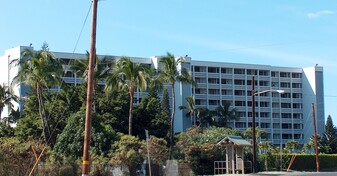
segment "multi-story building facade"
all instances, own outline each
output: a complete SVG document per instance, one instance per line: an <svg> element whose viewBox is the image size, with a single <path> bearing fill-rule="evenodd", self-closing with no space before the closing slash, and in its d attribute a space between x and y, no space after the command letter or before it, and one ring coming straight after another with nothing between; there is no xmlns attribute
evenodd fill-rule
<svg viewBox="0 0 337 176"><path fill-rule="evenodd" d="M198 86L194 87L188 84L176 83L175 87L176 95L176 108L175 131L180 132L185 130L191 126L191 120L185 116L186 112L179 110L178 106L186 105L185 96L194 96L196 107L205 107L212 110L228 101L231 103L231 108L236 108L239 120L230 122L231 127L242 131L252 126L252 84L255 84L255 92L268 91L265 93L255 95L255 110L256 124L268 133L268 140L272 141L275 145L280 144L284 144L289 140L296 140L300 143L306 143L313 134L312 103L314 104L317 130L320 135L324 130L324 101L323 78L323 68L318 66L306 68L281 67L266 65L240 64L220 62L197 61L193 60L189 57L185 57L185 62L177 67L179 69L183 67L191 71L192 75ZM0 64L2 75L0 83L9 84L18 71L20 67L8 67L11 60L21 58L21 52L26 48L34 50L30 47L20 46L5 51L5 55L0 57ZM160 58L155 56L148 58L144 58L130 57L135 62L151 65L155 69L161 69ZM77 85L83 81L76 73L76 71L65 70L63 79L65 83ZM73 59L85 59L86 55L60 52L53 52L56 57L61 59L67 63ZM17 95L24 97L27 87L19 85L14 88ZM134 97L139 100L147 93L137 92ZM283 95L269 90L271 90L284 90ZM108 56L112 58L118 59L118 56ZM255 83L251 82L254 76Z"/></svg>

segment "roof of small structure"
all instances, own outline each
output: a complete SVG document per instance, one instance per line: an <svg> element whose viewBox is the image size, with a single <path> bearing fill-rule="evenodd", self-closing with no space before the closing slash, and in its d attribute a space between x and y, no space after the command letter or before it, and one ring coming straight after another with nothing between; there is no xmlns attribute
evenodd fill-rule
<svg viewBox="0 0 337 176"><path fill-rule="evenodd" d="M216 144L221 145L225 145L232 144L240 146L252 146L252 144L251 144L246 140L244 139L240 136L228 136L226 137Z"/></svg>

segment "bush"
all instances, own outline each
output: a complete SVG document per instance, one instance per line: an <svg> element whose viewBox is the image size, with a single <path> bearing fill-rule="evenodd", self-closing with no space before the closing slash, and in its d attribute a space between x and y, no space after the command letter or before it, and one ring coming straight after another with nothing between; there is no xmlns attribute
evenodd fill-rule
<svg viewBox="0 0 337 176"><path fill-rule="evenodd" d="M302 171L316 171L316 161L315 154L297 154L295 159L291 167L290 168L291 170ZM259 169L264 170L279 170L280 166L280 158L281 156L279 154L275 155L271 155L261 154L259 155L258 156L258 160L262 167ZM322 170L326 170L330 168L337 168L337 154L320 154L319 156L320 168ZM283 169L287 169L293 155L291 154L283 154L282 156L282 167ZM266 156L268 161L267 164L267 168L266 166L264 160L265 162Z"/></svg>

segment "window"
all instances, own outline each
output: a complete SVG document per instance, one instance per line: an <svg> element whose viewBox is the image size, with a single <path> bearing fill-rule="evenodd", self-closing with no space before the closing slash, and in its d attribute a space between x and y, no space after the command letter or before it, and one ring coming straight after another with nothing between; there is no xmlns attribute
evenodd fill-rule
<svg viewBox="0 0 337 176"><path fill-rule="evenodd" d="M195 80L197 83L206 83L206 78L204 78L196 77Z"/></svg>
<svg viewBox="0 0 337 176"><path fill-rule="evenodd" d="M293 98L302 98L302 94L300 93L293 93L292 96L293 94Z"/></svg>
<svg viewBox="0 0 337 176"><path fill-rule="evenodd" d="M237 122L236 124L236 128L246 128L246 123L244 122Z"/></svg>
<svg viewBox="0 0 337 176"><path fill-rule="evenodd" d="M265 70L260 70L259 73L259 75L264 76L268 76L269 75L269 71Z"/></svg>
<svg viewBox="0 0 337 176"><path fill-rule="evenodd" d="M248 101L247 104L248 107L251 107L252 106L252 102L250 101ZM259 102L255 101L255 107L258 107L258 103Z"/></svg>
<svg viewBox="0 0 337 176"><path fill-rule="evenodd" d="M221 84L232 84L232 80L230 79L221 79Z"/></svg>
<svg viewBox="0 0 337 176"><path fill-rule="evenodd" d="M280 134L276 133L274 133L273 136L274 139L280 139Z"/></svg>
<svg viewBox="0 0 337 176"><path fill-rule="evenodd" d="M267 81L259 81L259 85L262 86L269 86L269 82Z"/></svg>
<svg viewBox="0 0 337 176"><path fill-rule="evenodd" d="M228 74L232 74L232 69L230 68L221 68L221 73Z"/></svg>
<svg viewBox="0 0 337 176"><path fill-rule="evenodd" d="M282 95L281 93L281 98L291 98L291 94L289 93L283 93Z"/></svg>
<svg viewBox="0 0 337 176"><path fill-rule="evenodd" d="M246 102L244 101L235 101L235 106L245 106L246 104Z"/></svg>
<svg viewBox="0 0 337 176"><path fill-rule="evenodd" d="M290 72L280 72L280 77L286 78L290 78Z"/></svg>
<svg viewBox="0 0 337 176"><path fill-rule="evenodd" d="M252 80L247 80L247 85L252 85ZM256 80L254 81L256 86L257 86L257 81Z"/></svg>
<svg viewBox="0 0 337 176"><path fill-rule="evenodd" d="M302 74L300 73L292 73L292 78L302 78Z"/></svg>
<svg viewBox="0 0 337 176"><path fill-rule="evenodd" d="M208 67L208 73L219 73L219 68L215 67Z"/></svg>
<svg viewBox="0 0 337 176"><path fill-rule="evenodd" d="M280 104L277 102L273 102L272 105L273 108L279 108Z"/></svg>
<svg viewBox="0 0 337 176"><path fill-rule="evenodd" d="M302 124L293 124L295 130L296 129L303 129L303 128Z"/></svg>
<svg viewBox="0 0 337 176"><path fill-rule="evenodd" d="M291 113L282 113L281 116L282 114L282 118L291 118Z"/></svg>
<svg viewBox="0 0 337 176"><path fill-rule="evenodd" d="M208 83L211 84L219 84L219 79L217 78L208 78Z"/></svg>
<svg viewBox="0 0 337 176"><path fill-rule="evenodd" d="M269 112L260 112L260 117L262 117L266 118L270 117L269 113L270 114Z"/></svg>
<svg viewBox="0 0 337 176"><path fill-rule="evenodd" d="M196 88L195 91L196 94L207 94L207 92L205 88Z"/></svg>
<svg viewBox="0 0 337 176"><path fill-rule="evenodd" d="M253 70L249 69L247 71L247 75L257 75L257 70Z"/></svg>
<svg viewBox="0 0 337 176"><path fill-rule="evenodd" d="M284 88L290 88L290 83L286 82L281 82L281 87Z"/></svg>
<svg viewBox="0 0 337 176"><path fill-rule="evenodd" d="M292 137L292 135L290 134L282 134L282 139L291 139Z"/></svg>
<svg viewBox="0 0 337 176"><path fill-rule="evenodd" d="M291 124L289 123L282 123L282 129L291 129Z"/></svg>
<svg viewBox="0 0 337 176"><path fill-rule="evenodd" d="M280 128L280 124L278 123L273 123L273 128L278 129Z"/></svg>
<svg viewBox="0 0 337 176"><path fill-rule="evenodd" d="M237 79L235 79L234 82L235 85L245 85L245 80Z"/></svg>
<svg viewBox="0 0 337 176"><path fill-rule="evenodd" d="M265 102L261 101L260 103L260 107L269 107L269 102Z"/></svg>
<svg viewBox="0 0 337 176"><path fill-rule="evenodd" d="M291 103L281 103L281 108L291 108Z"/></svg>
<svg viewBox="0 0 337 176"><path fill-rule="evenodd" d="M279 83L277 82L272 82L272 87L279 87Z"/></svg>
<svg viewBox="0 0 337 176"><path fill-rule="evenodd" d="M245 96L245 90L235 90L234 93L236 95L241 96Z"/></svg>
<svg viewBox="0 0 337 176"><path fill-rule="evenodd" d="M272 77L278 77L279 76L279 72L272 71L271 74Z"/></svg>
<svg viewBox="0 0 337 176"><path fill-rule="evenodd" d="M294 119L301 119L302 118L302 114L300 113L294 113L293 116Z"/></svg>
<svg viewBox="0 0 337 176"><path fill-rule="evenodd" d="M200 99L195 99L195 105L207 105L206 100Z"/></svg>
<svg viewBox="0 0 337 176"><path fill-rule="evenodd" d="M222 95L232 95L232 90L224 89L221 90L222 92L221 91Z"/></svg>
<svg viewBox="0 0 337 176"><path fill-rule="evenodd" d="M252 112L248 112L248 117L252 117ZM259 117L258 114L258 112L255 112L255 117Z"/></svg>
<svg viewBox="0 0 337 176"><path fill-rule="evenodd" d="M273 118L280 118L280 114L278 113L274 113L272 114Z"/></svg>
<svg viewBox="0 0 337 176"><path fill-rule="evenodd" d="M196 66L194 68L195 72L206 72L206 67Z"/></svg>
<svg viewBox="0 0 337 176"><path fill-rule="evenodd" d="M270 128L270 123L261 123L261 128Z"/></svg>
<svg viewBox="0 0 337 176"><path fill-rule="evenodd" d="M219 89L209 89L209 94L216 95L218 95L220 93Z"/></svg>
<svg viewBox="0 0 337 176"><path fill-rule="evenodd" d="M219 100L209 100L209 105L216 105L214 106L219 105Z"/></svg>
<svg viewBox="0 0 337 176"><path fill-rule="evenodd" d="M245 70L243 69L234 69L234 74L245 74Z"/></svg>
<svg viewBox="0 0 337 176"><path fill-rule="evenodd" d="M303 135L301 134L294 134L294 139L303 139Z"/></svg>
<svg viewBox="0 0 337 176"><path fill-rule="evenodd" d="M302 109L302 104L300 103L293 103L293 108L296 109Z"/></svg>
<svg viewBox="0 0 337 176"><path fill-rule="evenodd" d="M300 83L292 83L292 88L302 88L302 84Z"/></svg>
<svg viewBox="0 0 337 176"><path fill-rule="evenodd" d="M246 117L246 112L239 111L235 113L237 114L236 115L239 117Z"/></svg>

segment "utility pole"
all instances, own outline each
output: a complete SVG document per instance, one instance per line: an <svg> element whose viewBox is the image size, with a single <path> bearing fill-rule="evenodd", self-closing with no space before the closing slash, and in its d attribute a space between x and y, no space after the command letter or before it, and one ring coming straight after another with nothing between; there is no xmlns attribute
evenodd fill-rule
<svg viewBox="0 0 337 176"><path fill-rule="evenodd" d="M91 131L92 115L92 108L93 92L94 66L94 62L96 55L96 37L97 15L97 4L98 0L92 0L93 5L92 16L91 40L90 44L90 48L88 77L87 95L86 106L86 117L85 121L84 142L83 153L82 172L82 176L89 176L90 164L90 156L89 152L90 146L90 135Z"/></svg>
<svg viewBox="0 0 337 176"><path fill-rule="evenodd" d="M314 107L314 103L312 103L312 116L313 120L314 132L315 148L316 160L316 168L318 173L320 171L320 167L318 153L318 147L317 136L316 125L315 112Z"/></svg>
<svg viewBox="0 0 337 176"><path fill-rule="evenodd" d="M257 166L256 157L256 144L255 127L255 80L253 75L252 80L252 143L253 155L252 153L253 159L252 157L253 161L253 173L256 173L257 171L257 169L256 164Z"/></svg>

